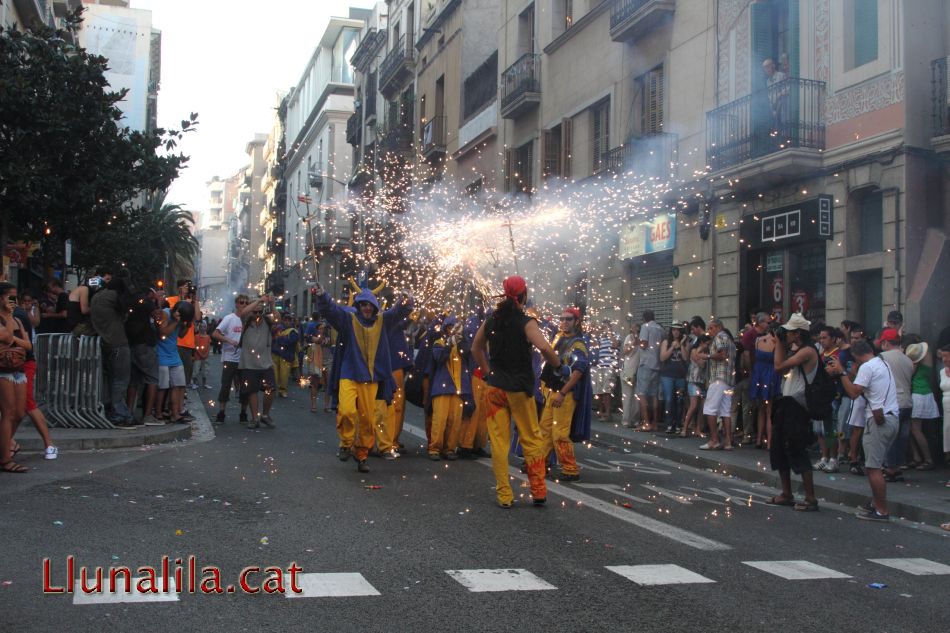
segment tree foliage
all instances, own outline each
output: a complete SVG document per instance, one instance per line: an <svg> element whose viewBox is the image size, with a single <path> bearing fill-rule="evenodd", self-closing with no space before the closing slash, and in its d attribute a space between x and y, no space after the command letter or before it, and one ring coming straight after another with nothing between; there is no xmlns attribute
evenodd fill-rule
<svg viewBox="0 0 950 633"><path fill-rule="evenodd" d="M193 113L181 123L181 130L136 131L122 125L122 113L117 104L125 97L125 91L112 92L104 75L109 60L89 53L74 43L83 13L81 7L67 17L65 29L53 29L40 25L30 30L0 29L0 221L3 225L0 236L37 242L46 235L46 243L72 239L77 252L98 240L107 228L128 224L136 212L131 201L150 192L165 191L189 159L175 150L184 133L194 130L198 116Z"/></svg>
<svg viewBox="0 0 950 633"><path fill-rule="evenodd" d="M134 283L140 286L153 285L158 278L165 278L169 281L193 275L193 262L200 246L191 231L194 220L190 213L179 205L165 204L165 193L159 193L152 197L150 204L131 209L124 222L109 224L98 233L98 238L82 248L77 249L74 261L81 278L98 266L106 265L113 268L126 267L131 271Z"/></svg>

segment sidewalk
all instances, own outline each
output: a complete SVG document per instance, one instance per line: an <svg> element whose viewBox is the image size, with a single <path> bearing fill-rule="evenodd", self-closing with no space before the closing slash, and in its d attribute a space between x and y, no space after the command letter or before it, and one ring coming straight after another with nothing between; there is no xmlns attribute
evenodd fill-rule
<svg viewBox="0 0 950 633"><path fill-rule="evenodd" d="M682 438L659 433L633 431L617 423L609 424L595 420L592 424L592 441L620 442L630 450L654 455L680 463L771 486L780 491L778 474L770 469L768 451L745 447L729 451L703 451L698 449L705 441L698 438ZM950 520L950 489L944 485L950 478L950 469L944 466L931 471L904 470L904 482L887 484L887 493L890 515L934 526ZM868 502L870 493L866 478L852 475L846 471L832 474L814 471L816 495L822 500L856 507ZM793 475L793 488L800 497L800 478Z"/></svg>
<svg viewBox="0 0 950 633"><path fill-rule="evenodd" d="M212 425L199 392L189 391L185 406L196 420L190 424L167 424L163 426L141 426L131 430L119 429L50 428L50 433L53 444L61 451L128 448L146 445L163 444L194 439L201 441L213 437ZM44 449L42 440L31 422L27 419L20 426L14 438L21 446L24 453L42 453Z"/></svg>

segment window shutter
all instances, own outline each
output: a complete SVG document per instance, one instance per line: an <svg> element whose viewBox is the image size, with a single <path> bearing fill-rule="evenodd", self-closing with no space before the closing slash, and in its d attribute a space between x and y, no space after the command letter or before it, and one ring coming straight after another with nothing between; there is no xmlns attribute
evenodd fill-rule
<svg viewBox="0 0 950 633"><path fill-rule="evenodd" d="M512 192L512 166L513 154L512 150L505 150L503 172L504 170L504 187L506 192Z"/></svg>
<svg viewBox="0 0 950 633"><path fill-rule="evenodd" d="M560 130L557 127L552 129L543 131L541 152L543 157L543 164L542 179L546 180L548 178L562 175L560 166L561 156Z"/></svg>
<svg viewBox="0 0 950 633"><path fill-rule="evenodd" d="M788 35L787 52L789 64L789 73L790 77L800 77L800 63L799 59L800 53L800 0L787 0L788 4Z"/></svg>
<svg viewBox="0 0 950 633"><path fill-rule="evenodd" d="M572 176L572 118L563 118L561 124L560 170L560 176L570 179Z"/></svg>
<svg viewBox="0 0 950 633"><path fill-rule="evenodd" d="M655 108L655 125L652 131L655 133L662 133L664 120L664 97L665 77L664 68L661 64L656 70L654 74L656 77L656 96L654 100Z"/></svg>
<svg viewBox="0 0 950 633"><path fill-rule="evenodd" d="M752 84L752 91L764 89L767 85L767 79L762 68L763 61L775 55L773 20L774 8L771 2L757 2L749 5L751 21L751 46L752 58L751 62Z"/></svg>
<svg viewBox="0 0 950 633"><path fill-rule="evenodd" d="M600 170L602 161L601 132L602 122L599 108L595 107L591 112L592 128L592 173L596 173Z"/></svg>

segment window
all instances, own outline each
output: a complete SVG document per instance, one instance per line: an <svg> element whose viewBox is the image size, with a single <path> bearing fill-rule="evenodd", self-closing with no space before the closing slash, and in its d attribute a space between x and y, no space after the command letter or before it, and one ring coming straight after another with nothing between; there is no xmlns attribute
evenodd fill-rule
<svg viewBox="0 0 950 633"><path fill-rule="evenodd" d="M573 0L555 0L552 13L553 23L553 32L554 36L568 30L573 26L574 18L574 13L573 8L574 4Z"/></svg>
<svg viewBox="0 0 950 633"><path fill-rule="evenodd" d="M498 69L498 54L496 50L490 57L477 68L464 80L463 89L463 121L467 119L479 111L483 106L496 98Z"/></svg>
<svg viewBox="0 0 950 633"><path fill-rule="evenodd" d="M859 254L873 253L883 251L883 199L880 191L867 193L862 199L859 208Z"/></svg>
<svg viewBox="0 0 950 633"><path fill-rule="evenodd" d="M533 3L519 16L518 31L518 37L519 51L520 55L534 53L535 49L535 9Z"/></svg>
<svg viewBox="0 0 950 633"><path fill-rule="evenodd" d="M605 100L591 108L591 128L592 150L592 173L600 172L606 165L606 160L609 147L609 100Z"/></svg>
<svg viewBox="0 0 950 633"><path fill-rule="evenodd" d="M543 163L542 178L560 177L571 178L571 167L572 119L564 118L560 124L548 130L544 130L542 135L543 151Z"/></svg>
<svg viewBox="0 0 950 633"><path fill-rule="evenodd" d="M506 191L511 192L532 193L533 189L532 177L533 149L533 140L513 150L506 152L505 178L506 182Z"/></svg>
<svg viewBox="0 0 950 633"><path fill-rule="evenodd" d="M645 135L663 132L664 71L662 64L651 70L637 79L638 91L640 95L640 134Z"/></svg>
<svg viewBox="0 0 950 633"><path fill-rule="evenodd" d="M848 0L848 4L845 8L848 21L851 31L849 39L850 46L847 52L846 65L848 69L853 69L878 59L878 0Z"/></svg>

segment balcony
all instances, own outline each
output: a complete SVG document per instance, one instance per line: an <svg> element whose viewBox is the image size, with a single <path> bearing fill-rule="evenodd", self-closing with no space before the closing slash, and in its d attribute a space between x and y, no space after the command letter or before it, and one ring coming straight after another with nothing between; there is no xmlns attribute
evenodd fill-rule
<svg viewBox="0 0 950 633"><path fill-rule="evenodd" d="M675 2L672 0L615 0L611 8L610 25L610 36L614 42L631 41L646 34L662 22L673 16Z"/></svg>
<svg viewBox="0 0 950 633"><path fill-rule="evenodd" d="M381 148L384 153L397 154L407 154L412 152L413 146L412 129L408 123L396 123L386 129L381 140Z"/></svg>
<svg viewBox="0 0 950 633"><path fill-rule="evenodd" d="M942 154L950 154L950 96L948 92L948 58L944 57L936 59L931 62L932 78L932 144L935 151Z"/></svg>
<svg viewBox="0 0 950 633"><path fill-rule="evenodd" d="M820 168L825 144L824 106L826 86L824 82L791 77L707 113L707 164L714 173L729 170L729 177L735 179L755 177L749 184L766 184L806 175Z"/></svg>
<svg viewBox="0 0 950 633"><path fill-rule="evenodd" d="M606 152L601 162L602 170L614 173L625 173L638 178L649 179L655 178L662 179L670 178L677 159L677 150L678 136L670 133L657 133L629 139L622 145Z"/></svg>
<svg viewBox="0 0 950 633"><path fill-rule="evenodd" d="M514 119L535 108L539 105L541 96L540 75L541 55L529 53L524 55L502 73L501 82L501 113L503 118Z"/></svg>
<svg viewBox="0 0 950 633"><path fill-rule="evenodd" d="M412 38L403 35L386 56L380 67L379 90L386 98L390 98L397 93L407 78L411 77L416 62L416 51L412 43Z"/></svg>
<svg viewBox="0 0 950 633"><path fill-rule="evenodd" d="M423 128L422 141L422 149L423 157L427 160L442 157L446 154L446 116L435 116L426 123Z"/></svg>
<svg viewBox="0 0 950 633"><path fill-rule="evenodd" d="M362 112L358 109L347 119L346 132L346 141L349 145L358 146L361 142Z"/></svg>

